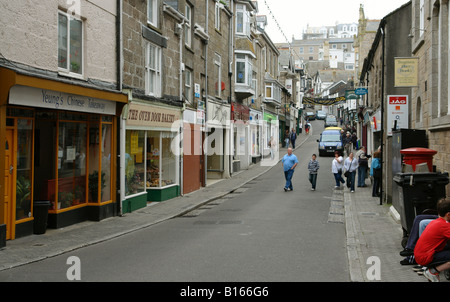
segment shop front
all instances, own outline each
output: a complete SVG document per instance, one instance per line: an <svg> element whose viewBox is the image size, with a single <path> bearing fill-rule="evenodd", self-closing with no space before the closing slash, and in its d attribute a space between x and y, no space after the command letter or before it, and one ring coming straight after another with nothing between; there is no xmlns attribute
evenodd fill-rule
<svg viewBox="0 0 450 302"><path fill-rule="evenodd" d="M273 149L272 142L275 146L275 149L278 150L278 146L280 142L280 139L282 139L283 135L280 131L278 116L274 113L266 111L264 112L263 133L263 146L264 158L266 155L270 155L271 149Z"/></svg>
<svg viewBox="0 0 450 302"><path fill-rule="evenodd" d="M231 108L231 120L233 124L233 144L234 148L233 157L233 173L235 173L242 169L247 169L251 163L250 140L250 124L249 126L250 111L249 107L243 105L233 101Z"/></svg>
<svg viewBox="0 0 450 302"><path fill-rule="evenodd" d="M167 200L180 195L180 138L181 112L180 108L175 108L152 105L144 101L134 100L129 103L123 111L122 116L121 134L126 138L121 148L121 187L122 213L130 212L146 206L148 202L158 202Z"/></svg>
<svg viewBox="0 0 450 302"><path fill-rule="evenodd" d="M208 180L213 179L222 179L230 177L230 172L231 157L232 153L230 149L231 142L231 109L229 104L223 104L209 99L207 103L206 136L204 149L207 154L206 160L207 178Z"/></svg>
<svg viewBox="0 0 450 302"><path fill-rule="evenodd" d="M48 213L48 228L60 228L87 220L98 221L116 214L116 125L117 121L116 116L127 102L127 96L116 91L104 90L20 74L8 69L0 68L2 83L0 88L1 116L0 139L5 142L0 150L0 156L6 159L0 168L5 184L0 192L5 197L1 203L3 223L6 227L6 239L13 239L33 233L34 205L41 201L50 202Z"/></svg>
<svg viewBox="0 0 450 302"><path fill-rule="evenodd" d="M262 141L262 127L263 123L262 112L250 109L250 122L249 120L250 126L250 144L252 161L254 164L259 162L261 159L262 149L261 151Z"/></svg>

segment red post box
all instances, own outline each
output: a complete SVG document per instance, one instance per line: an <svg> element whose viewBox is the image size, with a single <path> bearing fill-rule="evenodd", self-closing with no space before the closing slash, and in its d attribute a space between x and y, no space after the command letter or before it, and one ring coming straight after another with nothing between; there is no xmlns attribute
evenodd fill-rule
<svg viewBox="0 0 450 302"><path fill-rule="evenodd" d="M411 148L400 150L400 154L404 155L403 159L403 163L407 164L412 166L414 173L416 170L416 165L423 163L426 163L428 167L429 172L433 172L433 156L438 153L437 152L437 151L429 149L416 147L418 148Z"/></svg>

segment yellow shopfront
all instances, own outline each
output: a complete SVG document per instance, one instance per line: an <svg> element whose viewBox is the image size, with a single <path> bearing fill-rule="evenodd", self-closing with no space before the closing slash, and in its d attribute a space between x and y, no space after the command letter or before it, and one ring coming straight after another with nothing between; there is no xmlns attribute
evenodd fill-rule
<svg viewBox="0 0 450 302"><path fill-rule="evenodd" d="M48 227L58 228L87 220L100 220L114 215L116 198L116 139L117 117L127 100L127 96L116 92L106 91L20 74L14 71L0 68L1 85L0 90L0 100L2 105L0 111L0 140L4 142L0 154L5 159L0 168L5 183L0 192L4 197L0 203L1 219L0 223L6 230L6 239L12 239L33 233L33 223L35 216L34 206L40 201L49 201Z"/></svg>

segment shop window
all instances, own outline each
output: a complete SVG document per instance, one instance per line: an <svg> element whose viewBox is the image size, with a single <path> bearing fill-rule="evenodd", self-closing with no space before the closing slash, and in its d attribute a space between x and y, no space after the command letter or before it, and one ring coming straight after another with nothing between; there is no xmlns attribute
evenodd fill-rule
<svg viewBox="0 0 450 302"><path fill-rule="evenodd" d="M81 20L77 19L69 14L61 12L58 13L58 66L61 72L83 75L83 36L82 32L83 24Z"/></svg>
<svg viewBox="0 0 450 302"><path fill-rule="evenodd" d="M126 131L125 162L125 195L127 196L146 191L145 190L145 144L145 131L131 130Z"/></svg>
<svg viewBox="0 0 450 302"><path fill-rule="evenodd" d="M17 168L16 191L16 220L31 217L32 184L32 166L33 124L33 120L29 119L17 119Z"/></svg>
<svg viewBox="0 0 450 302"><path fill-rule="evenodd" d="M58 150L58 180L57 184L58 188L58 194L57 199L58 205L58 209L63 209L80 204L85 203L86 199L86 139L87 127L85 123L65 122L59 122Z"/></svg>
<svg viewBox="0 0 450 302"><path fill-rule="evenodd" d="M103 202L108 201L112 199L111 192L112 187L111 186L111 167L112 145L112 124L102 124L102 142L101 140L102 146L101 148L102 152L101 165L102 177L103 177L101 185L102 185L101 200Z"/></svg>
<svg viewBox="0 0 450 302"><path fill-rule="evenodd" d="M169 132L147 131L147 183L149 188L160 188L172 185L177 183L177 166L178 158L172 151L172 147L173 139L175 139L175 133Z"/></svg>

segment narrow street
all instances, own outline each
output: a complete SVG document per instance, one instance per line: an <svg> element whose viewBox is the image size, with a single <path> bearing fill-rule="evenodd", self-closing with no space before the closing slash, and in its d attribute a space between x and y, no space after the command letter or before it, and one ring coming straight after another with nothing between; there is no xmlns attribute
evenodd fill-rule
<svg viewBox="0 0 450 302"><path fill-rule="evenodd" d="M323 128L323 121L313 121L313 135L295 152L300 162L294 175L294 192L283 192L284 179L280 165L234 192L185 215L121 237L38 262L0 272L0 281L65 281L68 268L67 258L74 255L80 259L81 281L137 281L222 282L335 281L349 281L349 276L345 242L345 227L343 223L329 222L329 211L333 188L333 179L330 170L331 158L318 157L321 166L316 191L312 192L307 177L307 164L312 154L317 152L316 140ZM298 141L303 141L305 135L301 134Z"/></svg>

